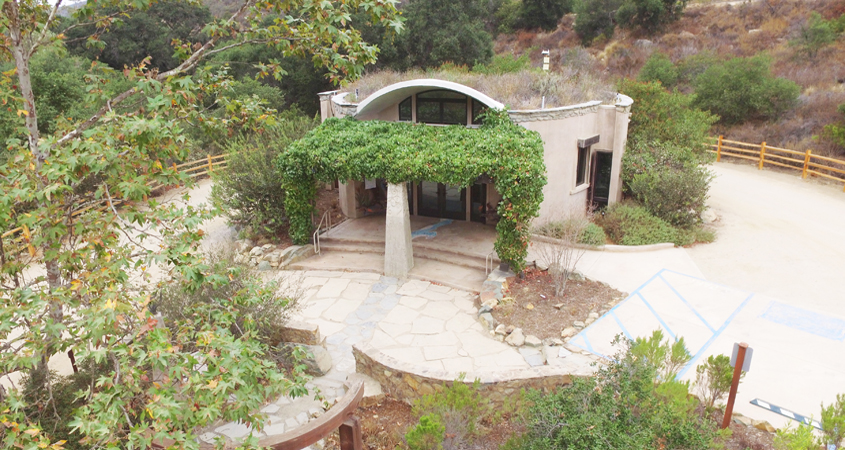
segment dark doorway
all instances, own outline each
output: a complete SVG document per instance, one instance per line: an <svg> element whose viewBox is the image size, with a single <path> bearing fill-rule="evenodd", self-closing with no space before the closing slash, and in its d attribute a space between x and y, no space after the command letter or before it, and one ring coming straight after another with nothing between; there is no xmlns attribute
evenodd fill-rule
<svg viewBox="0 0 845 450"><path fill-rule="evenodd" d="M590 202L592 207L596 209L606 207L608 204L611 179L612 161L612 152L595 152L592 157L590 189Z"/></svg>
<svg viewBox="0 0 845 450"><path fill-rule="evenodd" d="M418 187L418 209L417 214L423 216L445 218L460 220L466 220L466 190L458 186L453 186L437 183L422 181Z"/></svg>

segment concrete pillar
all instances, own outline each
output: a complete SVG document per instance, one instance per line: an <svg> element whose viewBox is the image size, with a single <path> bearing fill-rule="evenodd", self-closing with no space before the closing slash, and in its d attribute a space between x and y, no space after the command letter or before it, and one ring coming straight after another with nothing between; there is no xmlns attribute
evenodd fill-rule
<svg viewBox="0 0 845 450"><path fill-rule="evenodd" d="M384 272L386 276L401 278L406 278L410 270L414 265L407 191L405 183L398 184L388 184L387 191L385 250L385 263Z"/></svg>

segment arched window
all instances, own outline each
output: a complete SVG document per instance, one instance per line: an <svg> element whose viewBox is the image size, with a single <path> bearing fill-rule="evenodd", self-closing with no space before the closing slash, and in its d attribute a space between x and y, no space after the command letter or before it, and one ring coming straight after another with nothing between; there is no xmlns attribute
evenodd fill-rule
<svg viewBox="0 0 845 450"><path fill-rule="evenodd" d="M417 122L424 123L447 124L456 124L467 125L467 96L454 91L442 90L434 90L417 94Z"/></svg>

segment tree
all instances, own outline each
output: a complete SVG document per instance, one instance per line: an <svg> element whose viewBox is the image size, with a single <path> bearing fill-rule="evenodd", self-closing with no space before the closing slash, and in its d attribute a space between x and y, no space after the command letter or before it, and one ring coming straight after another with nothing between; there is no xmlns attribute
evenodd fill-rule
<svg viewBox="0 0 845 450"><path fill-rule="evenodd" d="M186 41L200 37L200 31L212 19L208 8L199 4L176 0L168 0L153 3L147 10L136 11L128 16L121 14L115 15L115 21L106 28L100 24L75 24L82 25L69 30L67 37L67 48L71 53L91 59L97 59L120 71L126 66L134 66L150 56L149 66L166 71L178 66L180 60L174 56L173 40ZM96 12L101 15L109 15L119 11L112 7ZM87 36L98 35L99 42L89 42Z"/></svg>
<svg viewBox="0 0 845 450"><path fill-rule="evenodd" d="M658 81L665 87L670 89L677 84L679 76L679 71L668 57L664 54L659 52L655 52L649 58L641 69L637 79L644 82L654 81Z"/></svg>
<svg viewBox="0 0 845 450"><path fill-rule="evenodd" d="M570 0L522 0L521 7L519 13L519 27L528 29L539 28L548 31L556 30L559 19L564 15L572 11L572 4Z"/></svg>
<svg viewBox="0 0 845 450"><path fill-rule="evenodd" d="M622 27L631 28L638 28L650 33L653 33L661 29L667 24L677 20L680 18L688 0L625 0L617 11L616 16L617 23Z"/></svg>
<svg viewBox="0 0 845 450"><path fill-rule="evenodd" d="M123 72L131 86L114 96L108 95L108 78L91 75L86 80L86 101L95 111L85 118L70 121L48 134L39 129L40 108L34 96L31 63L40 50L61 47L68 31L56 17L62 3L6 1L0 2L0 51L15 61L15 70L0 75L0 98L14 110L25 131L24 138L7 141L8 161L0 167L0 230L26 226L28 252L15 253L0 241L0 374L22 371L45 376L51 356L72 351L80 362L105 363L106 368L84 394L85 403L68 418L76 439L91 447L149 448L153 439L173 439L178 448L197 448L196 429L219 420L240 420L262 426L256 410L267 398L292 389L299 394L302 380L288 379L266 357L268 346L255 338L257 324L248 319L238 334L231 331L238 312L262 301L273 292L254 286L197 308L175 332L160 325L150 306L157 288L149 272L160 271L191 292L208 285L224 285L238 274L214 275L198 251L202 223L213 212L178 201L162 202L151 199L152 185L190 184L190 178L171 167L169 162L186 158L185 129L194 126L237 129L271 123L274 119L256 98L224 101L225 118L207 114L200 99L229 89L231 79L202 65L212 55L250 42L271 45L282 55L312 54L315 65L325 66L334 81L360 76L365 64L374 62L378 49L363 41L350 20L352 12L367 11L371 20L381 20L401 29L390 0L310 1L243 1L231 17L209 22L195 42L174 42L179 64L166 72L149 68L144 62ZM0 391L0 424L3 446L48 447L54 439L26 414L30 407L17 390ZM91 1L74 11L75 25L112 23L118 14L100 12ZM114 0L107 5L126 15L150 7L152 2ZM261 73L282 75L277 60L264 63ZM261 17L275 16L271 26L261 26Z"/></svg>
<svg viewBox="0 0 845 450"><path fill-rule="evenodd" d="M802 25L797 38L791 42L792 45L801 47L806 54L813 60L816 56L818 51L833 42L837 38L836 24L825 20L818 12L812 11L805 24Z"/></svg>
<svg viewBox="0 0 845 450"><path fill-rule="evenodd" d="M407 31L400 36L399 47L406 52L405 67L436 68L446 62L470 66L487 63L493 55L492 38L485 28L484 20L486 13L479 0L411 0L403 10L403 14L406 19Z"/></svg>
<svg viewBox="0 0 845 450"><path fill-rule="evenodd" d="M794 81L773 76L770 69L770 60L762 55L748 58L733 58L722 63L712 65L696 78L694 85L696 96L692 106L720 115L722 123L735 124L757 119L770 119L777 118L796 104L801 88Z"/></svg>

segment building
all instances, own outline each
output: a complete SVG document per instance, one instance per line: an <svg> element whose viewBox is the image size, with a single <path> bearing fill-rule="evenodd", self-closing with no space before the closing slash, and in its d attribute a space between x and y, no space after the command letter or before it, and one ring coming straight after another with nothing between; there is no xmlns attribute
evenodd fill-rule
<svg viewBox="0 0 845 450"><path fill-rule="evenodd" d="M608 205L621 199L621 164L626 142L630 110L633 100L618 93L612 102L592 101L568 106L526 110L508 110L508 115L514 122L539 133L544 143L544 161L548 178L538 220L555 220L572 213ZM360 120L404 121L429 124L433 126L456 125L472 127L481 125L479 115L487 108L506 109L504 104L470 87L453 82L434 79L418 79L395 83L380 89L358 103L347 101L350 93L333 91L320 94L322 119L352 116ZM408 209L411 216L424 216L485 223L496 221L496 207L501 197L491 181L482 176L471 186L465 188L424 181L406 184ZM339 206L349 219L386 211L388 203L387 185L381 180L339 180ZM403 274L413 263L409 232L404 231L406 225L400 225L395 245L402 248L403 270L390 270L387 258L385 272ZM391 252L391 228L389 225L386 238L388 260ZM391 224L391 215L388 211L387 223Z"/></svg>

